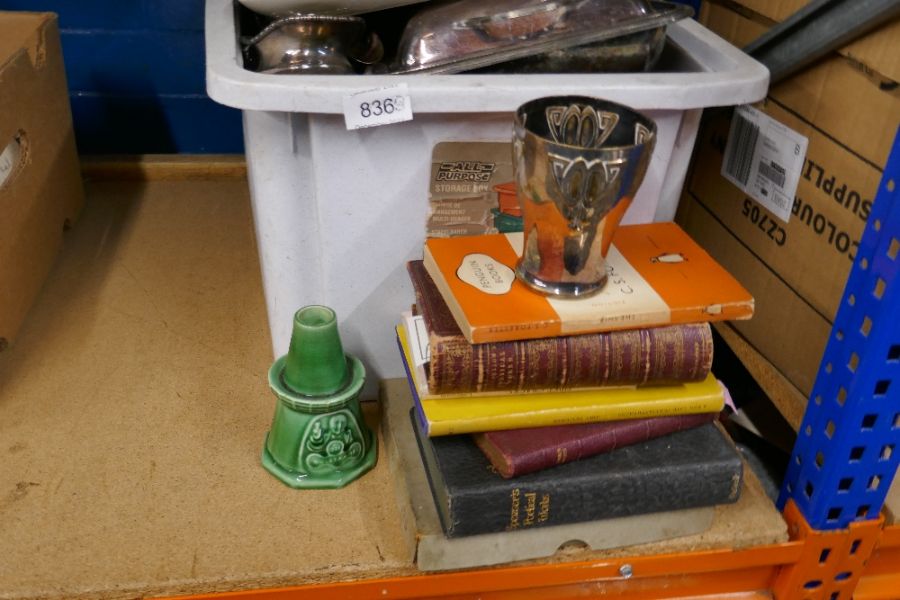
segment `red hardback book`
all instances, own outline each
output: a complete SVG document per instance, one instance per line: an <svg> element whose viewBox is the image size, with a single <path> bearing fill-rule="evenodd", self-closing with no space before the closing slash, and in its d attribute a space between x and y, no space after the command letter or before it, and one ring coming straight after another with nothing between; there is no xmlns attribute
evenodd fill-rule
<svg viewBox="0 0 900 600"><path fill-rule="evenodd" d="M428 392L435 395L503 391L557 390L591 387L656 384L661 385L704 380L710 370L713 354L713 343L710 325L705 322L545 338L470 344L463 335L443 297L421 261L411 261L407 266L416 295L416 306L425 321L431 358L427 368Z"/></svg>
<svg viewBox="0 0 900 600"><path fill-rule="evenodd" d="M499 473L506 478L515 477L653 439L675 432L693 428L713 421L717 413L704 413L629 420L489 432L474 434L475 442Z"/></svg>

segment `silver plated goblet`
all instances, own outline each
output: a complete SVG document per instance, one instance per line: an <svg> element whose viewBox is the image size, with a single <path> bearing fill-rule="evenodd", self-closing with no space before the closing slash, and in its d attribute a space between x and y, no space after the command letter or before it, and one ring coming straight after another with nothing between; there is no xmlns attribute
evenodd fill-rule
<svg viewBox="0 0 900 600"><path fill-rule="evenodd" d="M605 259L614 233L644 178L656 142L656 124L649 118L625 106L596 98L573 96L540 98L522 105L516 112L513 146L517 188L524 218L524 249L516 271L519 279L539 292L562 297L579 297L601 291L607 280Z"/></svg>

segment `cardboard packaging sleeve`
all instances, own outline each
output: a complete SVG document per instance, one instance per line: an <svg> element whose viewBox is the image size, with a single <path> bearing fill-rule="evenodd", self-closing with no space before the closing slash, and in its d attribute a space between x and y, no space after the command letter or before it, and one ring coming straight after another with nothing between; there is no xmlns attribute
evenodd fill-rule
<svg viewBox="0 0 900 600"><path fill-rule="evenodd" d="M61 244L64 230L75 221L84 201L56 15L48 13L0 12L0 351L13 341L53 262Z"/></svg>
<svg viewBox="0 0 900 600"><path fill-rule="evenodd" d="M757 301L754 319L733 324L740 334L807 396L811 391L849 271L873 201L900 118L900 93L892 77L900 72L900 22L894 21L769 90L768 98L756 108L809 138L809 146L789 222L783 222L720 175L730 120L730 110L707 111L697 142L692 170L686 183L676 220L750 291ZM706 2L700 16L705 25L741 48L762 33L769 24L791 13L774 1L742 0L742 4Z"/></svg>

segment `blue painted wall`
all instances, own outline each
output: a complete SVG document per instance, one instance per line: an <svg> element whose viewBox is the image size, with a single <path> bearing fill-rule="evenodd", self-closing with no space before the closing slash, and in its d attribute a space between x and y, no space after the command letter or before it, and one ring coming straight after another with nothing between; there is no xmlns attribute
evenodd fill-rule
<svg viewBox="0 0 900 600"><path fill-rule="evenodd" d="M203 0L0 0L0 10L52 11L59 14L63 48L78 146L81 154L156 153L243 153L240 111L216 104L206 96L203 20Z"/></svg>

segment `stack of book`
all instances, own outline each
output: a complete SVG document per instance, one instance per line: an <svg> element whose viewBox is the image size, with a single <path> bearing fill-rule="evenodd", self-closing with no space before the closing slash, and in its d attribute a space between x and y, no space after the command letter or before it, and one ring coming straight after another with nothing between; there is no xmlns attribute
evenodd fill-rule
<svg viewBox="0 0 900 600"><path fill-rule="evenodd" d="M445 536L455 538L709 507L738 500L743 466L734 446L714 420L724 403L724 390L710 372L713 349L709 321L751 317L753 298L674 223L621 226L608 255L608 283L601 293L585 299L565 300L543 297L516 281L513 272L522 244L521 233L433 239L426 241L424 260L410 262L408 267L417 302L396 329L413 399L410 419Z"/></svg>

